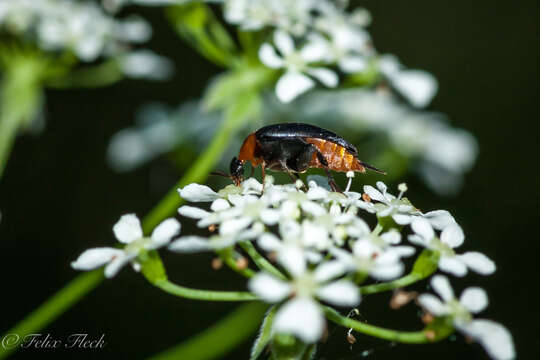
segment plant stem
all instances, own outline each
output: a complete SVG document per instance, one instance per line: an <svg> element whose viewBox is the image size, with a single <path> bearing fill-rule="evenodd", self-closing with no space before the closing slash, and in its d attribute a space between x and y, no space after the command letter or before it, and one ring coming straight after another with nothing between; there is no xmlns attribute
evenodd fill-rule
<svg viewBox="0 0 540 360"><path fill-rule="evenodd" d="M266 271L271 274L283 280L287 280L287 278L265 258L259 253L250 241L243 241L239 243L239 244L246 252L252 259L259 268Z"/></svg>
<svg viewBox="0 0 540 360"><path fill-rule="evenodd" d="M54 320L66 310L99 284L104 278L102 270L95 270L78 276L39 307L31 313L14 327L6 331L1 338L4 339L7 334L16 334L21 341L27 335L40 330ZM7 357L10 353L18 348L18 342L16 346L11 347L5 346L0 346L0 359Z"/></svg>
<svg viewBox="0 0 540 360"><path fill-rule="evenodd" d="M341 316L338 312L331 308L327 307L323 307L326 316L330 321L348 328L351 328L360 333L386 340L404 343L417 344L428 343L442 340L450 335L453 331L453 329L449 327L443 326L437 329L408 332L392 330L371 325L351 319L347 317ZM432 332L431 336L429 332Z"/></svg>
<svg viewBox="0 0 540 360"><path fill-rule="evenodd" d="M233 349L256 331L260 325L261 320L268 306L260 302L253 302L239 307L218 322L192 338L178 345L155 356L151 357L152 360L169 360L178 359L201 360L217 359Z"/></svg>
<svg viewBox="0 0 540 360"><path fill-rule="evenodd" d="M209 301L249 301L258 299L256 296L248 292L239 292L217 291L201 290L184 287L174 284L167 280L158 280L153 284L157 287L173 295L185 298Z"/></svg>
<svg viewBox="0 0 540 360"><path fill-rule="evenodd" d="M251 278L255 275L254 271L248 268L243 269L239 267L236 261L233 256L233 250L231 249L225 249L221 251L217 251L222 261L230 268L237 273L247 278Z"/></svg>
<svg viewBox="0 0 540 360"><path fill-rule="evenodd" d="M360 290L362 294L371 294L376 293L393 290L399 288L405 287L422 279L422 277L415 273L411 273L407 275L392 281L377 284L360 286Z"/></svg>

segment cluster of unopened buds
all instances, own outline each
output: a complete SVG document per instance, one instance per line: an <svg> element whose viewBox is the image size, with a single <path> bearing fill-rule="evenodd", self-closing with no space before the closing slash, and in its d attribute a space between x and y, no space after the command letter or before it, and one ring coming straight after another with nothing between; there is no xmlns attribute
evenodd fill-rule
<svg viewBox="0 0 540 360"><path fill-rule="evenodd" d="M349 191L349 185L344 193L332 192L320 184L319 177L309 177L307 188L300 180L295 184L275 185L269 176L264 186L252 177L239 186L229 185L216 192L204 185L191 184L179 190L180 195L186 202L209 203L209 207L185 205L178 209L180 216L197 220L197 226L210 232L208 236L186 235L179 237L180 223L171 217L157 226L150 237L144 237L136 215L124 215L113 229L118 240L127 246L123 248L97 248L86 250L72 265L75 269L88 270L104 265L106 277L113 277L123 265L131 263L136 271L145 266L140 254L165 246L171 251L182 253L213 251L220 255L220 260L212 262L215 268L224 262L236 271L248 277L247 287L255 298L273 304L272 334L291 334L306 344L320 341L326 326L325 316L336 323L345 318L324 303L342 307L356 307L361 303L362 295L395 289L392 307L398 308L415 297L425 313L423 319L429 324L419 336L426 342L444 338L456 330L482 344L491 357L497 359L512 359L515 355L511 335L503 326L490 320L474 319L472 315L481 311L488 305L485 290L475 287L467 288L459 299L455 297L447 275L434 275L431 280L432 287L441 298L428 294L415 295L398 289L430 276L438 269L453 276L463 277L469 270L484 275L493 274L496 265L486 256L478 252L457 253L456 249L464 242L464 233L450 213L441 209L424 213L416 208L403 196L407 188L404 183L398 186L398 197L388 193L385 183L377 182L376 187L365 185L363 193ZM419 247L421 251L409 274L404 275L404 259L414 256ZM248 255L258 268L258 273L249 268ZM410 229L410 236L401 235L404 229ZM349 332L350 341L355 337Z"/></svg>

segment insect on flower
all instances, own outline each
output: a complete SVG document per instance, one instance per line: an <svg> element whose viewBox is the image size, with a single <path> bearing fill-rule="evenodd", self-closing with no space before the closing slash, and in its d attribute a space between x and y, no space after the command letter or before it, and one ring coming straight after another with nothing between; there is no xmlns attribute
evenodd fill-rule
<svg viewBox="0 0 540 360"><path fill-rule="evenodd" d="M300 123L285 123L266 126L249 135L244 141L240 149L238 157L233 158L230 165L230 177L237 186L243 179L243 169L245 161L250 161L253 167L261 165L263 182L265 177L265 169L287 172L293 181L299 178L298 173L302 173L311 168L321 168L325 170L331 190L341 192L329 170L344 172L352 171L365 173L368 169L384 174L385 172L365 163L358 159L358 151L354 146L335 133L312 125Z"/></svg>

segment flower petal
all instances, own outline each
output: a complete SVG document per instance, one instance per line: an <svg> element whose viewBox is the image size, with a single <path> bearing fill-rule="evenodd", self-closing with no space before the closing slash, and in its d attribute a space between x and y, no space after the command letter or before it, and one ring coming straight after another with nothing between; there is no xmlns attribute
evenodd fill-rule
<svg viewBox="0 0 540 360"><path fill-rule="evenodd" d="M438 86L437 82L434 76L424 71L418 70L404 70L391 77L391 81L394 87L415 107L424 107L428 105L437 92Z"/></svg>
<svg viewBox="0 0 540 360"><path fill-rule="evenodd" d="M436 293L447 303L455 298L453 290L447 277L442 275L434 275L431 281L431 285Z"/></svg>
<svg viewBox="0 0 540 360"><path fill-rule="evenodd" d="M447 244L452 248L458 247L463 243L465 236L461 227L457 223L453 223L443 229L442 233L440 238L442 242Z"/></svg>
<svg viewBox="0 0 540 360"><path fill-rule="evenodd" d="M496 266L494 262L482 253L476 252L467 252L461 255L458 255L458 257L462 262L466 264L468 268L482 275L489 275L495 272Z"/></svg>
<svg viewBox="0 0 540 360"><path fill-rule="evenodd" d="M210 202L220 197L219 195L207 186L193 183L183 187L185 188L178 189L179 195L184 199L191 202Z"/></svg>
<svg viewBox="0 0 540 360"><path fill-rule="evenodd" d="M185 206L181 206L178 210L178 213L183 216L186 217L197 219L202 219L207 217L211 214L210 213L202 209L196 207L184 205Z"/></svg>
<svg viewBox="0 0 540 360"><path fill-rule="evenodd" d="M407 225L411 223L412 219L412 216L405 214L394 214L393 216L392 214L392 219L398 224L404 226L402 225Z"/></svg>
<svg viewBox="0 0 540 360"><path fill-rule="evenodd" d="M430 313L435 316L443 316L448 314L449 312L446 306L435 296L431 294L422 294L417 299L420 305L426 310Z"/></svg>
<svg viewBox="0 0 540 360"><path fill-rule="evenodd" d="M434 210L436 211L431 211L427 213L423 214L423 217L427 219L435 229L440 230L445 229L449 224L455 223L455 219L453 217L448 211L444 210Z"/></svg>
<svg viewBox="0 0 540 360"><path fill-rule="evenodd" d="M220 198L218 198L212 202L211 207L210 207L212 211L216 212L225 210L230 208L230 205L228 201L224 199Z"/></svg>
<svg viewBox="0 0 540 360"><path fill-rule="evenodd" d="M308 74L314 77L326 86L332 88L337 86L339 81L337 74L333 71L329 69L320 67L322 68L309 68L305 70Z"/></svg>
<svg viewBox="0 0 540 360"><path fill-rule="evenodd" d="M442 255L439 260L438 266L441 270L451 274L458 277L464 277L467 273L467 267L464 262L460 261L460 259L456 256L446 256Z"/></svg>
<svg viewBox="0 0 540 360"><path fill-rule="evenodd" d="M249 280L248 285L249 290L259 296L263 300L270 303L276 303L281 301L287 297L291 293L292 289L290 284L286 283L267 273L258 273L253 277Z"/></svg>
<svg viewBox="0 0 540 360"><path fill-rule="evenodd" d="M306 260L302 249L297 246L291 245L286 245L281 250L278 255L278 260L293 277L299 276L305 273L306 269Z"/></svg>
<svg viewBox="0 0 540 360"><path fill-rule="evenodd" d="M235 233L237 233L242 230L246 228L252 223L252 219L247 217L241 217L223 221L219 228L219 233L222 235L229 235Z"/></svg>
<svg viewBox="0 0 540 360"><path fill-rule="evenodd" d="M258 238L257 243L259 247L268 252L278 251L283 245L279 238L273 234L271 233L264 233Z"/></svg>
<svg viewBox="0 0 540 360"><path fill-rule="evenodd" d="M478 313L482 311L486 308L488 304L488 300L486 292L482 289L478 287L470 287L465 289L460 297L459 301L469 312L474 313Z"/></svg>
<svg viewBox="0 0 540 360"><path fill-rule="evenodd" d="M168 218L158 225L153 231L151 235L152 243L151 249L156 249L170 242L172 238L180 232L181 226L180 222L173 218Z"/></svg>
<svg viewBox="0 0 540 360"><path fill-rule="evenodd" d="M171 243L168 247L169 250L181 253L192 253L212 250L213 248L211 244L207 238L198 236L183 236Z"/></svg>
<svg viewBox="0 0 540 360"><path fill-rule="evenodd" d="M386 202L386 198L383 195L383 194L373 187L369 185L365 185L363 189L366 194L373 200L381 202Z"/></svg>
<svg viewBox="0 0 540 360"><path fill-rule="evenodd" d="M322 312L318 304L310 298L305 297L294 298L283 305L276 314L274 320L274 331L278 333L288 333L296 336L306 343L313 343L319 340L324 332L325 322Z"/></svg>
<svg viewBox="0 0 540 360"><path fill-rule="evenodd" d="M316 37L312 37L310 42L303 46L300 52L300 57L307 63L323 61L327 56L329 50L327 44L320 38Z"/></svg>
<svg viewBox="0 0 540 360"><path fill-rule="evenodd" d="M350 281L346 280L339 280L326 285L319 288L316 293L318 298L326 302L339 306L355 306L359 304L361 298L359 289L355 284Z"/></svg>
<svg viewBox="0 0 540 360"><path fill-rule="evenodd" d="M271 68L280 68L284 66L284 61L276 52L273 46L267 43L261 44L258 54L259 58L263 64Z"/></svg>
<svg viewBox="0 0 540 360"><path fill-rule="evenodd" d="M298 96L312 88L315 84L313 80L306 76L298 72L292 71L288 71L283 75L281 76L276 85L276 94L279 100L285 103L291 102L293 100Z"/></svg>
<svg viewBox="0 0 540 360"><path fill-rule="evenodd" d="M424 239L424 240L429 241L433 239L435 237L435 233L431 225L426 219L418 217L415 217L411 224L411 227L413 231Z"/></svg>
<svg viewBox="0 0 540 360"><path fill-rule="evenodd" d="M344 274L346 270L344 264L340 261L328 261L323 263L317 267L314 271L313 275L316 282L321 283L326 282L330 280L338 277Z"/></svg>
<svg viewBox="0 0 540 360"><path fill-rule="evenodd" d="M114 257L123 255L123 251L119 249L112 248L106 247L102 247L98 248L92 248L84 251L75 261L71 262L72 267L77 270L91 270L99 267L111 261Z"/></svg>
<svg viewBox="0 0 540 360"><path fill-rule="evenodd" d="M484 319L478 319L470 322L459 327L464 333L477 340L485 349L491 358L498 360L506 360L515 359L516 355L512 337L509 331L502 325L493 321Z"/></svg>
<svg viewBox="0 0 540 360"><path fill-rule="evenodd" d="M104 270L105 277L110 278L114 277L119 271L119 270L127 264L138 255L134 254L127 254L123 252L122 253L122 254L113 258L111 262L105 267L105 272Z"/></svg>
<svg viewBox="0 0 540 360"><path fill-rule="evenodd" d="M122 216L118 222L113 226L113 231L116 237L120 242L125 243L130 243L135 240L142 238L143 234L140 222L135 214L127 214Z"/></svg>
<svg viewBox="0 0 540 360"><path fill-rule="evenodd" d="M286 31L281 30L277 29L279 30L274 31L274 42L276 46L281 53L285 55L287 55L291 54L294 50L294 42L292 38Z"/></svg>

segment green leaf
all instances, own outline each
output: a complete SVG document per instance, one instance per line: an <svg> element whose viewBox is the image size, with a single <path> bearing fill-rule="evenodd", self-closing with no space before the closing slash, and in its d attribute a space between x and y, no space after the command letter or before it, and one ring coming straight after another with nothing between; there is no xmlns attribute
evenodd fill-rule
<svg viewBox="0 0 540 360"><path fill-rule="evenodd" d="M259 335L255 341L253 345L251 353L250 360L256 360L262 353L269 343L272 337L272 329L273 321L277 307L275 305L270 308L265 317L261 326Z"/></svg>
<svg viewBox="0 0 540 360"><path fill-rule="evenodd" d="M439 253L426 249L425 248L415 262L412 269L411 274L414 274L420 277L421 279L426 278L431 275L438 269Z"/></svg>
<svg viewBox="0 0 540 360"><path fill-rule="evenodd" d="M183 38L209 60L221 66L228 67L232 66L235 61L236 45L226 30L216 18L209 7L205 3L197 2L184 5L172 6L167 9L167 16L177 31L179 35Z"/></svg>

